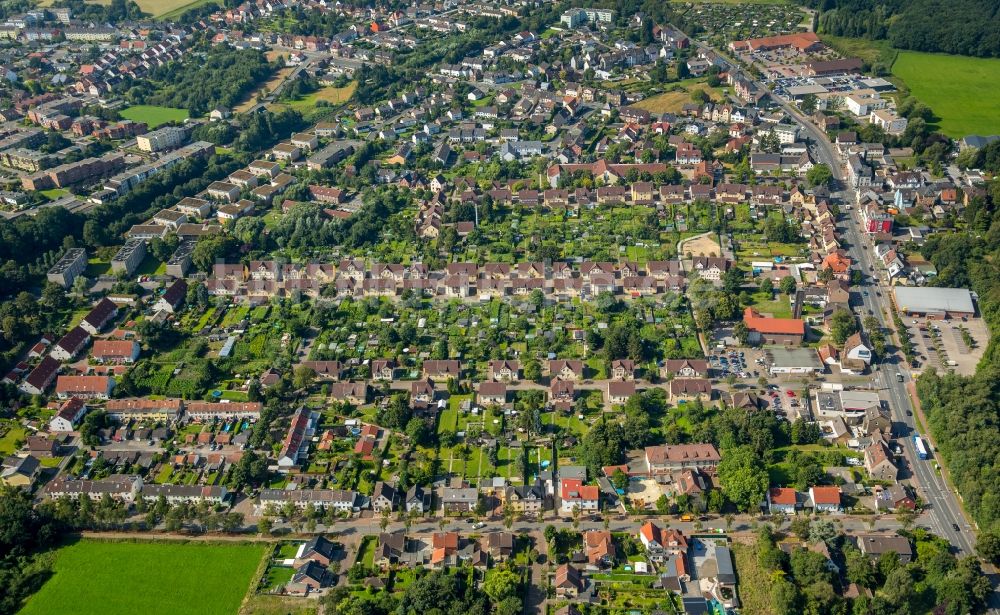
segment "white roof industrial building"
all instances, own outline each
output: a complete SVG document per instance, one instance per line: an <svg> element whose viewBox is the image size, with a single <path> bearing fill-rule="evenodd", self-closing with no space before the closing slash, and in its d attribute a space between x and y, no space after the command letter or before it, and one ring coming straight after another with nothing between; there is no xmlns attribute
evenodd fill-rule
<svg viewBox="0 0 1000 615"><path fill-rule="evenodd" d="M895 287L894 292L896 305L899 311L907 314L922 315L941 318L966 316L970 317L975 315L975 310L972 294L969 290L960 288L916 287Z"/></svg>

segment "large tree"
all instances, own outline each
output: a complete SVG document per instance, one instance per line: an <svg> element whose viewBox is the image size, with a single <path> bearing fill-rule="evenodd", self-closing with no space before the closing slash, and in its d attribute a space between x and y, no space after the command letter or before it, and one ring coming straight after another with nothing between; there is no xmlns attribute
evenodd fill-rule
<svg viewBox="0 0 1000 615"><path fill-rule="evenodd" d="M742 510L749 512L758 507L764 499L769 484L767 471L754 449L749 446L740 446L735 448L723 451L722 457L718 469L718 474L723 492L736 506Z"/></svg>

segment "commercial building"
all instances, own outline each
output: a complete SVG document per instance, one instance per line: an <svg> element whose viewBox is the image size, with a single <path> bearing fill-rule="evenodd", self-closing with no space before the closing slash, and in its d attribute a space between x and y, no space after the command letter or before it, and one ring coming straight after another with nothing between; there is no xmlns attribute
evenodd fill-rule
<svg viewBox="0 0 1000 615"><path fill-rule="evenodd" d="M766 350L769 362L769 371L772 375L791 374L809 374L820 373L824 371L823 365L816 351L811 348L788 348L777 347Z"/></svg>
<svg viewBox="0 0 1000 615"><path fill-rule="evenodd" d="M954 288L924 287L908 287L896 286L893 291L896 307L902 313L909 316L921 316L931 319L967 318L976 316L972 293L968 289Z"/></svg>

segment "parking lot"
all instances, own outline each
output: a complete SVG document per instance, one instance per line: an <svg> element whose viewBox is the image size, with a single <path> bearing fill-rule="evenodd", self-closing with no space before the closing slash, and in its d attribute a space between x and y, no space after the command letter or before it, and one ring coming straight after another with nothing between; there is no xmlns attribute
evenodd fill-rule
<svg viewBox="0 0 1000 615"><path fill-rule="evenodd" d="M983 319L973 318L964 322L959 320L950 321L909 319L905 321L915 348L920 367L929 366L939 371L953 370L958 374L968 376L973 374L989 340L988 330ZM966 336L972 341L971 345L966 341Z"/></svg>
<svg viewBox="0 0 1000 615"><path fill-rule="evenodd" d="M710 369L721 379L725 379L730 375L734 375L738 378L743 379L751 378L756 379L762 374L766 375L766 369L761 361L762 353L751 349L733 349L710 354L708 358Z"/></svg>
<svg viewBox="0 0 1000 615"><path fill-rule="evenodd" d="M773 379L768 372L765 351L753 348L736 348L709 354L708 359L711 370L716 378L724 381L730 374L743 381L744 391L750 389L763 399L770 410L790 421L794 421L804 408L795 384L769 384L762 389L759 385L759 378ZM805 409L808 413L807 403Z"/></svg>

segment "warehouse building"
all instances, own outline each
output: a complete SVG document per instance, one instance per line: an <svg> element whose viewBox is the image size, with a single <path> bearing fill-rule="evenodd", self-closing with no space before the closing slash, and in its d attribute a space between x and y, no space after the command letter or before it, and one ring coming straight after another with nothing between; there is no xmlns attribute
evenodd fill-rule
<svg viewBox="0 0 1000 615"><path fill-rule="evenodd" d="M931 319L970 318L975 316L975 308L972 294L968 289L954 288L920 287L896 287L893 292L897 308L902 314L910 316L921 316Z"/></svg>

